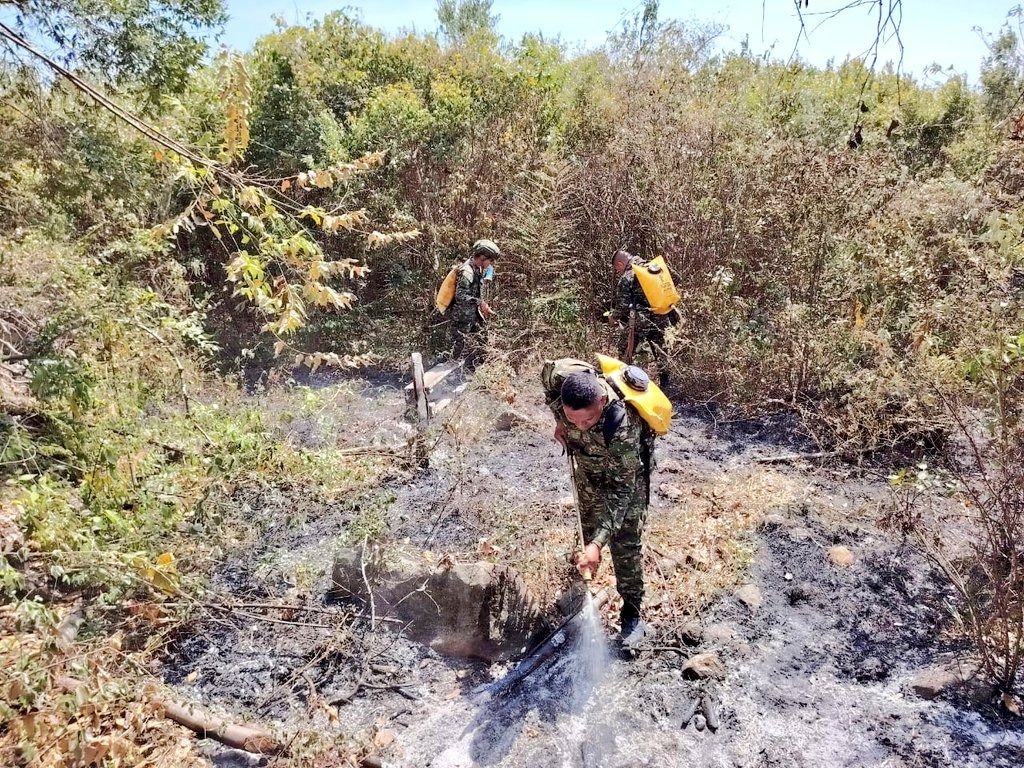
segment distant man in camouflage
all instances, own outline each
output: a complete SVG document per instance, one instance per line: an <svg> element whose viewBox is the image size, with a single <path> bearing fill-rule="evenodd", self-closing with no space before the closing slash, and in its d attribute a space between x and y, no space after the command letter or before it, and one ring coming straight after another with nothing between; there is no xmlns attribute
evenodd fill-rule
<svg viewBox="0 0 1024 768"><path fill-rule="evenodd" d="M617 280L613 305L608 322L619 325L620 331L618 346L618 358L628 364L636 363L651 374L658 374L663 384L667 374L665 343L665 333L671 322L670 315L657 315L652 312L649 302L631 266L641 261L623 248L613 254L612 265Z"/></svg>
<svg viewBox="0 0 1024 768"><path fill-rule="evenodd" d="M567 359L547 362L542 371L546 400L556 419L555 437L569 452L584 537L584 547L577 560L577 568L595 570L600 565L603 546L609 545L618 590L623 602L620 614L620 638L624 647L629 648L646 636L646 626L640 617L644 593L641 541L649 497L649 478L654 434L633 407L627 404L595 369L580 360Z"/></svg>
<svg viewBox="0 0 1024 768"><path fill-rule="evenodd" d="M451 307L452 346L452 359L466 358L467 367L474 368L481 360L486 339L486 322L492 313L483 291L493 275L493 263L502 253L491 240L479 239L472 245L469 259L458 268L455 293Z"/></svg>

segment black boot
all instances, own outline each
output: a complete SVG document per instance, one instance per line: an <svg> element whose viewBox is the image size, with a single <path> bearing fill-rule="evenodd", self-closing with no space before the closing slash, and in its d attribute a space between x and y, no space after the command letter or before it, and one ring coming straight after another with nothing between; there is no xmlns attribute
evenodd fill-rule
<svg viewBox="0 0 1024 768"><path fill-rule="evenodd" d="M641 619L639 606L625 602L620 612L620 628L619 641L624 652L630 656L635 655L638 645L646 636L648 632L647 624Z"/></svg>

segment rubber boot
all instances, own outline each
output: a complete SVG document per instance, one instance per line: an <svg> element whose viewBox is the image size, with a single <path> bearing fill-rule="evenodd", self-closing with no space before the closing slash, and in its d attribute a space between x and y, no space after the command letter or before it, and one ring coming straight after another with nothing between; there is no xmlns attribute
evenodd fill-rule
<svg viewBox="0 0 1024 768"><path fill-rule="evenodd" d="M624 604L620 614L620 626L619 643L624 654L631 658L635 656L640 645L648 633L648 627L641 617L639 608L630 604Z"/></svg>

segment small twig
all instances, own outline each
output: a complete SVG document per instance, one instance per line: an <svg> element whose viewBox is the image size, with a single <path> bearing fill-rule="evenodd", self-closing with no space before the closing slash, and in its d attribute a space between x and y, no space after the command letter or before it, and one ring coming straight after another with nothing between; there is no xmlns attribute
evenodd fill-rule
<svg viewBox="0 0 1024 768"><path fill-rule="evenodd" d="M370 614L371 623L370 621L371 632L376 631L376 613L374 596L366 573L366 547L368 539L368 533L364 538L360 561L361 574L368 593L371 616Z"/></svg>

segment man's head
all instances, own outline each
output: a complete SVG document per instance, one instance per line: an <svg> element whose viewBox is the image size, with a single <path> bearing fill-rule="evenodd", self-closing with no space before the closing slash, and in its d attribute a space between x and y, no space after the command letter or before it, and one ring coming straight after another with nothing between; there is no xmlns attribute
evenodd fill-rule
<svg viewBox="0 0 1024 768"><path fill-rule="evenodd" d="M612 261L613 268L617 277L621 277L628 268L633 260L634 256L624 249L620 249L613 254Z"/></svg>
<svg viewBox="0 0 1024 768"><path fill-rule="evenodd" d="M577 372L569 375L563 381L560 394L564 413L569 421L581 430L588 430L598 422L608 402L607 393L596 374L589 372Z"/></svg>
<svg viewBox="0 0 1024 768"><path fill-rule="evenodd" d="M501 254L500 250L493 241L486 239L480 239L473 244L470 251L474 267L485 268L491 265Z"/></svg>

